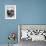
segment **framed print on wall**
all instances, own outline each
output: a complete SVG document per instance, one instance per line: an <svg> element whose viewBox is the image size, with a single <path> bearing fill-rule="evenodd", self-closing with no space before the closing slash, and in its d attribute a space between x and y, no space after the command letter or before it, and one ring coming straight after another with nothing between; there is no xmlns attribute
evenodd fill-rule
<svg viewBox="0 0 46 46"><path fill-rule="evenodd" d="M16 19L16 5L5 5L5 19Z"/></svg>
<svg viewBox="0 0 46 46"><path fill-rule="evenodd" d="M38 41L46 41L46 25L42 24L44 25L40 24L42 25L37 24L33 25L35 24L19 24L18 27L18 39L19 37L18 41L20 42L21 40L25 40Z"/></svg>

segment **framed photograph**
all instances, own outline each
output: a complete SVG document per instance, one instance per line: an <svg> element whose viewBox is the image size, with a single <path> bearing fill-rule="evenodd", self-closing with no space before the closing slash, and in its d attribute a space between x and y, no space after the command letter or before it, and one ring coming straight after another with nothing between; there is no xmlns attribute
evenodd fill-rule
<svg viewBox="0 0 46 46"><path fill-rule="evenodd" d="M33 25L29 24L21 24L19 25L18 26L18 39L19 37L18 41L20 42L21 40L25 40L38 41L46 41L46 25L38 25L34 24L36 25L31 24Z"/></svg>
<svg viewBox="0 0 46 46"><path fill-rule="evenodd" d="M16 19L16 5L5 5L5 19Z"/></svg>

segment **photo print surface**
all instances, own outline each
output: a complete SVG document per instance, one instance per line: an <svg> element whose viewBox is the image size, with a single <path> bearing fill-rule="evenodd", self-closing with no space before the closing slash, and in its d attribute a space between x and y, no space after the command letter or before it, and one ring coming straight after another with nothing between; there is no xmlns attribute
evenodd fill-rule
<svg viewBox="0 0 46 46"><path fill-rule="evenodd" d="M21 40L25 40L38 41L46 41L46 25L36 25L24 24L20 25L22 24L20 24L18 28L21 28L19 29L20 33L20 42ZM18 31L18 33L19 33L19 32Z"/></svg>
<svg viewBox="0 0 46 46"><path fill-rule="evenodd" d="M16 19L16 5L5 5L5 19Z"/></svg>

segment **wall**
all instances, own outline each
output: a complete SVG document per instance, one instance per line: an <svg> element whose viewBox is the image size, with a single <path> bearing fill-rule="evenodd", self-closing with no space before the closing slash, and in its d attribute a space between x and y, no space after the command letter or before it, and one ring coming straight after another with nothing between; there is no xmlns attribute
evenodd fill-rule
<svg viewBox="0 0 46 46"><path fill-rule="evenodd" d="M18 32L17 29L17 24L46 24L46 0L0 0L0 44L3 43L3 44L7 44L8 42L7 35L8 37L9 32L14 31L17 33ZM4 10L5 12L5 7L4 9L5 5L7 5L8 4L16 4L16 20L6 20L4 19L5 15ZM17 41L16 42L17 44Z"/></svg>

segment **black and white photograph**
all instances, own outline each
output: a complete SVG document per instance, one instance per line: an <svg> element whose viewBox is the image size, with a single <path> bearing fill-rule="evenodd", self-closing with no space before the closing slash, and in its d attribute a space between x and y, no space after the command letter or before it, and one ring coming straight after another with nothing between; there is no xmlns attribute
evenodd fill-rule
<svg viewBox="0 0 46 46"><path fill-rule="evenodd" d="M16 5L5 5L5 19L16 19Z"/></svg>

